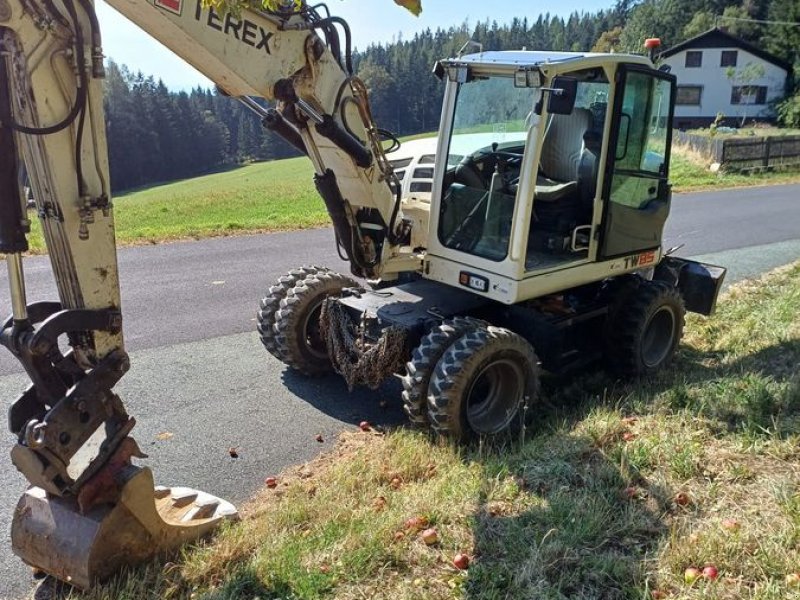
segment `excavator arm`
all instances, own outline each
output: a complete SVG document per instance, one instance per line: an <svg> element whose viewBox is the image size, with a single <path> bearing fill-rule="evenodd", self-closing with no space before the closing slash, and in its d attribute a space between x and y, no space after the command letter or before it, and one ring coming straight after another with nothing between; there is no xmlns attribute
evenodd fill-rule
<svg viewBox="0 0 800 600"><path fill-rule="evenodd" d="M103 60L101 34L91 0L0 0L0 255L5 253L13 312L0 326L0 341L23 364L32 384L9 408L9 427L18 439L11 460L32 485L19 502L12 525L12 548L28 563L82 588L124 566L194 539L237 513L229 503L194 490L154 488L150 470L131 465L131 457L143 457L130 433L135 423L112 388L130 367L124 343L102 97ZM382 135L372 120L365 86L352 72L350 33L345 22L296 1L270 1L273 10L236 7L226 10L206 6L202 0L111 0L110 4L214 81L222 92L238 99L261 116L263 123L307 155L315 167L315 183L329 211L339 245L349 258L354 274L374 279L414 268L420 262L409 247L410 225L400 213L400 186L383 152ZM56 302L27 303L23 264L29 224L19 177L23 163L30 178L59 297Z"/></svg>

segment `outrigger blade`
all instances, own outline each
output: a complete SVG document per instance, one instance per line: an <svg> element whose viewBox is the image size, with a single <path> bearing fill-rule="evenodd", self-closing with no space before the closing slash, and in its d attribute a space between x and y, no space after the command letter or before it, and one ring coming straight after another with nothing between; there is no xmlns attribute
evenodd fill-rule
<svg viewBox="0 0 800 600"><path fill-rule="evenodd" d="M205 493L186 488L155 488L151 469L129 465L116 475L121 485L118 500L112 504L96 505L83 512L77 498L52 496L39 487L30 487L19 501L13 518L11 531L13 551L28 564L76 587L87 589L97 581L109 577L123 567L142 562L205 536L225 521L238 518L237 509L228 502Z"/></svg>

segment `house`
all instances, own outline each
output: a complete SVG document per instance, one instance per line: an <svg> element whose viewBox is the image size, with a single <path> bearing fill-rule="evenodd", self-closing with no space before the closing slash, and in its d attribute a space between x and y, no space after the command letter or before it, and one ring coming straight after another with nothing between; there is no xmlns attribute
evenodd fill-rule
<svg viewBox="0 0 800 600"><path fill-rule="evenodd" d="M744 120L771 121L774 117L774 101L782 99L786 95L787 81L792 68L789 63L749 43L718 28L714 28L664 51L659 54L660 63L670 66L670 72L677 77L677 91L674 124L676 128L682 129L709 126L721 112L724 116L724 124L737 125Z"/></svg>

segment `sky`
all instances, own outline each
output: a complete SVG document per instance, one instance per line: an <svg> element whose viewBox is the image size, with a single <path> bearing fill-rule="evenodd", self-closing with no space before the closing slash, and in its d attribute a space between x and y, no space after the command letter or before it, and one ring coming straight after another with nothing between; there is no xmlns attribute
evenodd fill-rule
<svg viewBox="0 0 800 600"><path fill-rule="evenodd" d="M556 3L539 3L528 0L423 0L423 12L419 17L415 17L389 0L326 0L332 13L346 19L351 27L355 48L364 48L370 44L392 42L400 36L407 39L422 30L461 24L466 20L471 24L488 19L503 23L509 22L515 17L536 19L540 13L549 12L554 15L566 16L574 11L591 12L612 6L615 0L561 0ZM103 35L104 52L107 57L136 71L162 79L169 89L187 90L197 86L211 87L211 82L167 49L139 29L102 0L97 0L97 11Z"/></svg>

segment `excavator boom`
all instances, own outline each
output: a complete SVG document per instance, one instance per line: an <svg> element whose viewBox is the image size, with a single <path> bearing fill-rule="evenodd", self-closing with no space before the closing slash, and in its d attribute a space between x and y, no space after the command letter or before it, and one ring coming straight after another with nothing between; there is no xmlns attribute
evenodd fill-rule
<svg viewBox="0 0 800 600"><path fill-rule="evenodd" d="M229 503L194 490L155 488L150 470L131 465L132 458L144 457L130 434L135 422L112 389L129 368L124 337L102 98L103 59L101 33L91 0L0 0L0 252L6 256L13 311L0 328L0 341L23 364L32 385L10 406L9 427L17 437L11 460L32 485L20 501L12 526L12 547L27 563L83 588L123 566L197 538L237 512ZM339 246L350 260L353 274L370 278L389 277L420 262L408 246L411 226L400 213L400 186L383 152L381 133L372 120L365 86L352 72L350 32L344 21L297 2L269 2L274 10L238 7L229 11L206 6L202 0L112 0L110 4L213 80L222 93L235 97L261 116L263 123L307 155L315 167L315 183L330 213ZM23 263L29 225L19 177L23 164L28 171L58 291L58 301L27 303Z"/></svg>

